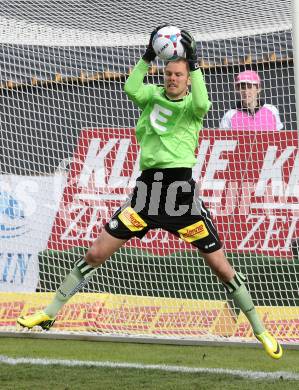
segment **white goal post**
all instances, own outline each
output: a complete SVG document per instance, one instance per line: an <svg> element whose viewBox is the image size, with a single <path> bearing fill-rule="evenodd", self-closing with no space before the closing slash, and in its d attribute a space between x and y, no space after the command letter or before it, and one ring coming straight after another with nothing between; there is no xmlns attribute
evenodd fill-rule
<svg viewBox="0 0 299 390"><path fill-rule="evenodd" d="M25 331L16 325L16 318L42 308L48 303L65 276L99 233L103 225L129 194L139 173L139 150L134 131L140 113L123 92L124 81L143 53L153 28L166 22L189 31L196 39L200 63L212 104L201 131L193 175L200 185L200 194L213 215L228 258L237 270L245 274L255 304L267 327L284 345L298 346L299 205L299 155L295 91L299 86L297 36L297 4L289 0L247 1L206 1L204 5L188 0L177 3L150 1L54 1L44 2L15 0L0 2L1 175L0 181L0 334L43 335L40 330ZM47 337L90 337L188 343L255 341L245 316L228 301L222 286L190 245L161 230L149 232L142 240L133 239L107 261L84 289L74 296L62 310ZM246 70L254 71L261 79L260 101L283 124L279 129L255 128L254 123L238 130L221 128L221 120L226 112L236 109L240 96L235 84L237 75ZM163 83L163 63L159 59L151 68L144 82Z"/></svg>

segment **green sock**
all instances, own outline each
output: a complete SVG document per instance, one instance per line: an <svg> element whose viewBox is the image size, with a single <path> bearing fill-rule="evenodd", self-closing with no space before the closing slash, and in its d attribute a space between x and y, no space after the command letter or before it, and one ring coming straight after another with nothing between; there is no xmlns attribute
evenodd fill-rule
<svg viewBox="0 0 299 390"><path fill-rule="evenodd" d="M255 308L251 297L246 287L243 282L245 281L245 277L241 274L236 273L233 279L229 282L223 283L229 293L229 297L233 300L236 306L238 306L245 315L250 323L252 327L254 334L260 334L266 330Z"/></svg>
<svg viewBox="0 0 299 390"><path fill-rule="evenodd" d="M55 318L58 312L62 307L73 295L85 285L96 270L95 268L87 264L84 259L80 259L75 265L75 266L70 273L65 279L58 289L52 301L43 311L51 318Z"/></svg>

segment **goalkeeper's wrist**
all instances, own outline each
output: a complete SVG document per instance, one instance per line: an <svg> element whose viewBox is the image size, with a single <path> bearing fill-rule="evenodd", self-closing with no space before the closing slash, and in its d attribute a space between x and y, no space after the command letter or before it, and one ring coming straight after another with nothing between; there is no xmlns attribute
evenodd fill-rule
<svg viewBox="0 0 299 390"><path fill-rule="evenodd" d="M154 51L152 52L148 50L143 54L142 58L143 60L149 63L155 60L156 56L155 52Z"/></svg>
<svg viewBox="0 0 299 390"><path fill-rule="evenodd" d="M188 62L190 71L194 71L198 69L199 69L199 64L197 60L187 60Z"/></svg>

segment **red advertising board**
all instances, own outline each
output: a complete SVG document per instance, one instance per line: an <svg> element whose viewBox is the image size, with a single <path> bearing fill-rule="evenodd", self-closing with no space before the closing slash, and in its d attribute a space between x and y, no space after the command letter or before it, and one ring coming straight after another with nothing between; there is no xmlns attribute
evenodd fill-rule
<svg viewBox="0 0 299 390"><path fill-rule="evenodd" d="M197 162L193 170L193 178L199 182L200 196L211 211L227 251L250 251L289 258L291 241L299 235L299 160L297 131L228 131L204 129L200 135L199 147L196 152ZM48 243L48 248L62 250L75 246L89 246L99 233L103 225L123 202L131 191L139 174L139 148L135 140L134 129L101 128L82 130L70 168L60 205ZM133 239L127 245L147 249L161 255L192 247L164 231L151 231L143 240Z"/></svg>

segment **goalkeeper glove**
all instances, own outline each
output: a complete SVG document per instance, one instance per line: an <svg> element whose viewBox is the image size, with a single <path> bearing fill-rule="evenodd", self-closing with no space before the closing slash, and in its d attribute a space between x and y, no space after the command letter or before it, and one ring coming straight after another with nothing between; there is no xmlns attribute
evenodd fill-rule
<svg viewBox="0 0 299 390"><path fill-rule="evenodd" d="M181 30L181 42L183 45L185 49L186 53L186 58L189 64L190 70L191 71L193 71L199 68L198 61L197 63L197 58L196 43L194 39L187 31L183 30Z"/></svg>
<svg viewBox="0 0 299 390"><path fill-rule="evenodd" d="M156 54L153 48L153 44L152 44L154 36L155 36L159 29L160 30L162 28L167 26L167 24L166 24L159 26L153 30L150 36L149 44L148 45L146 51L142 57L143 60L149 63L154 60L155 60L156 56Z"/></svg>

